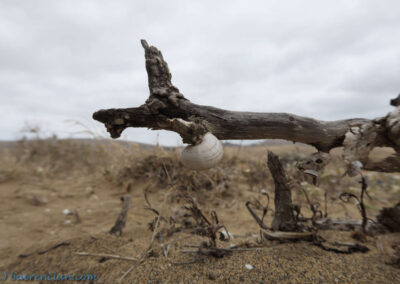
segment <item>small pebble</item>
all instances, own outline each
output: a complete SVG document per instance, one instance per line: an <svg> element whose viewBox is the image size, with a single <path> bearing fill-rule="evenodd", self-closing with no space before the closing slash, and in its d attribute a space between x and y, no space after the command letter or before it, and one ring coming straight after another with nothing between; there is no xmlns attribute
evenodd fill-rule
<svg viewBox="0 0 400 284"><path fill-rule="evenodd" d="M250 264L246 264L245 267L249 270L255 269L254 268L254 266Z"/></svg>

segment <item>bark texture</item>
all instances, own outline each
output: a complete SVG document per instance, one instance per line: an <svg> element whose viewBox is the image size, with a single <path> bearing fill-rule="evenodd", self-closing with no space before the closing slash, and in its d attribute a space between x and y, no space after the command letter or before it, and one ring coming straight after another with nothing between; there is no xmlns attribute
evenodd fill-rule
<svg viewBox="0 0 400 284"><path fill-rule="evenodd" d="M290 182L284 169L279 159L279 157L272 152L268 151L268 167L274 180L275 186L275 198L274 196L275 211L274 218L272 222L272 229L276 231L295 231L298 229L293 212L293 209L291 195L291 187Z"/></svg>
<svg viewBox="0 0 400 284"><path fill-rule="evenodd" d="M400 163L398 156L390 157L384 162L384 166L372 164L368 158L368 154L374 147L381 146L392 147L396 152L400 152L400 114L399 97L390 102L396 109L385 117L372 120L360 118L332 121L323 121L287 113L265 113L232 111L195 104L186 99L176 86L171 81L172 77L167 63L159 50L142 40L142 45L145 51L146 66L150 96L143 105L135 108L113 109L99 110L92 115L94 119L104 123L112 138L118 138L126 127L146 127L152 129L161 129L174 131L180 134L184 143L198 144L206 132L212 132L219 140L244 139L281 139L313 145L318 151L327 152L336 147L344 146L346 151L344 158L348 165L348 171L349 175L356 174L360 171L357 167L382 171L399 171Z"/></svg>

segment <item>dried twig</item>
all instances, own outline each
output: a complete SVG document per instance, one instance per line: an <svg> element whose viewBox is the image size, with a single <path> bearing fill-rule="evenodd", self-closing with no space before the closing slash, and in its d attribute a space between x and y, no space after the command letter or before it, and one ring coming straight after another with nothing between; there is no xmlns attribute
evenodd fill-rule
<svg viewBox="0 0 400 284"><path fill-rule="evenodd" d="M77 252L76 252L75 254L80 256L84 256L99 257L107 259L114 259L130 261L138 261L138 259L136 258L120 256L121 255L114 255L98 253Z"/></svg>
<svg viewBox="0 0 400 284"><path fill-rule="evenodd" d="M58 243L46 249L38 251L38 254L41 255L46 253L50 251L58 248L62 246L67 246L71 244L68 242L61 242L59 243Z"/></svg>
<svg viewBox="0 0 400 284"><path fill-rule="evenodd" d="M274 231L270 230L263 222L250 206L251 202L246 202L246 206L251 215L255 220L260 227L261 229L261 233L262 237L271 240L292 240L290 241L297 240L311 240L313 237L314 233L312 232L294 232Z"/></svg>
<svg viewBox="0 0 400 284"><path fill-rule="evenodd" d="M217 251L224 252L234 252L255 251L261 250L262 249L258 247L256 248L213 248L212 250L208 249L202 248L201 252L208 255L211 251L213 252ZM199 250L182 250L179 252L186 253L199 253ZM201 248L201 246L197 246L200 248Z"/></svg>
<svg viewBox="0 0 400 284"><path fill-rule="evenodd" d="M307 192L302 186L301 189L305 196L308 204L312 213L311 221L312 221L313 226L315 226L315 223L317 219L321 219L323 216L323 215L322 211L318 209L320 206L319 202L312 202L309 197Z"/></svg>
<svg viewBox="0 0 400 284"><path fill-rule="evenodd" d="M368 219L365 206L364 203L364 194L365 194L370 198L367 192L367 189L368 185L366 180L364 176L361 176L361 180L360 182L361 186L361 190L360 197L358 197L354 194L349 192L345 192L339 195L340 200L344 202L344 203L348 203L350 200L352 198L356 200L358 204L357 205L362 217L362 226L361 226L363 234L367 234L367 232L366 228L368 223Z"/></svg>
<svg viewBox="0 0 400 284"><path fill-rule="evenodd" d="M264 238L271 240L291 241L302 240L312 240L315 234L314 232L293 232L275 231L267 230L263 229L262 232Z"/></svg>
<svg viewBox="0 0 400 284"><path fill-rule="evenodd" d="M209 238L209 243L207 246L210 248L217 248L217 234L219 230L224 229L227 233L227 238L230 238L229 233L225 226L219 222L216 211L212 211L211 214L212 221L209 221L207 218L199 208L194 200L189 196L185 197L190 206L184 206L185 209L191 212L192 216L197 222L197 227L192 232L200 235L205 236Z"/></svg>
<svg viewBox="0 0 400 284"><path fill-rule="evenodd" d="M259 226L264 229L269 229L263 222L263 220L259 218L259 217L254 211L251 207L251 202L249 201L247 202L246 203L246 207Z"/></svg>
<svg viewBox="0 0 400 284"><path fill-rule="evenodd" d="M148 191L144 191L144 195L145 201L147 205L148 206L144 208L151 211L152 211L158 216L160 215L159 211L152 207L152 206L148 199L147 192Z"/></svg>
<svg viewBox="0 0 400 284"><path fill-rule="evenodd" d="M51 246L48 248L41 250L30 253L24 253L19 255L19 257L24 258L22 257L27 257L29 256L38 253L36 254L40 255L44 254L50 251L58 248L62 246L67 246L71 244L68 242L63 242L65 241L61 242Z"/></svg>
<svg viewBox="0 0 400 284"><path fill-rule="evenodd" d="M341 254L351 254L356 252L360 252L365 253L369 251L369 248L363 245L355 243L356 244L348 244L336 243L338 242L331 243L335 246L343 246L347 248L345 249L337 249L339 248L325 246L322 241L314 241L314 243L313 244L317 246L326 251L333 252Z"/></svg>
<svg viewBox="0 0 400 284"><path fill-rule="evenodd" d="M185 200L190 204L183 207L190 212L192 217L196 220L197 225L192 232L193 233L198 235L207 237L210 240L207 242L202 242L202 244L198 246L195 246L199 249L191 252L196 252L200 255L205 256L212 256L218 258L223 257L230 252L223 249L217 247L217 233L222 229L224 229L226 233L226 236L221 233L220 239L224 241L230 239L230 234L224 225L220 222L216 212L211 210L211 221L206 217L197 205L193 198L189 196L185 196Z"/></svg>

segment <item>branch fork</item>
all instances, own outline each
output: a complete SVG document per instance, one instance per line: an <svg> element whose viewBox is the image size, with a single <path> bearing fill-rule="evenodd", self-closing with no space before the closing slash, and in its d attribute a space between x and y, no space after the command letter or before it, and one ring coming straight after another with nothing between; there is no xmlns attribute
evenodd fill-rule
<svg viewBox="0 0 400 284"><path fill-rule="evenodd" d="M112 138L118 138L127 127L145 127L155 130L162 129L177 132L182 138L184 143L193 144L199 144L205 133L210 132L220 140L282 139L295 142L301 142L315 147L319 152L328 153L331 149L344 146L344 159L348 165L347 174L356 175L361 169L360 163L363 169L387 172L400 172L400 94L396 99L392 99L391 104L397 108L386 116L373 120L358 118L334 121L323 121L286 113L264 113L231 111L208 106L196 105L188 100L171 81L172 76L167 63L158 49L148 44L145 40L140 40L145 52L145 64L148 76L148 83L150 94L144 105L133 108L99 110L93 114L93 119L103 123ZM374 147L392 147L397 153L377 163L369 160L368 155Z"/></svg>

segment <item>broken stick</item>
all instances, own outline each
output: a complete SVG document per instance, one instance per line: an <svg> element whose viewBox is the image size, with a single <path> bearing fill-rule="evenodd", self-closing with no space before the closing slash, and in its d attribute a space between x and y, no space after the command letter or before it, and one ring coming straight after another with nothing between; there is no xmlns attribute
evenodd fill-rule
<svg viewBox="0 0 400 284"><path fill-rule="evenodd" d="M273 153L274 152L268 151L268 166L269 168L275 183L275 196L274 200L275 206L275 211L274 218L272 222L272 229L278 231L289 231L293 232L298 230L297 222L293 213L293 208L291 196L291 186L289 180L285 171L280 161L278 156Z"/></svg>
<svg viewBox="0 0 400 284"><path fill-rule="evenodd" d="M109 233L115 235L121 236L122 232L122 230L125 226L128 212L130 208L131 202L131 196L129 193L122 195L121 199L123 202L123 204L121 212L118 217L114 225L110 230Z"/></svg>

